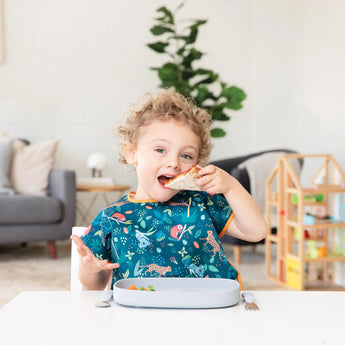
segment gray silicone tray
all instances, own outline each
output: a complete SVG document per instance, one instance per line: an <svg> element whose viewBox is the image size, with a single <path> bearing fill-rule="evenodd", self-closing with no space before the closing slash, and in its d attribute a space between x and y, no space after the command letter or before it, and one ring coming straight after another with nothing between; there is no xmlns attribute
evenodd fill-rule
<svg viewBox="0 0 345 345"><path fill-rule="evenodd" d="M127 306L136 307L171 308L218 308L231 306L239 303L240 297L240 286L237 281L228 279L208 278L131 278L117 281L114 285L113 292L113 298L119 304ZM127 290L132 285L146 288L150 285L154 287L155 291Z"/></svg>

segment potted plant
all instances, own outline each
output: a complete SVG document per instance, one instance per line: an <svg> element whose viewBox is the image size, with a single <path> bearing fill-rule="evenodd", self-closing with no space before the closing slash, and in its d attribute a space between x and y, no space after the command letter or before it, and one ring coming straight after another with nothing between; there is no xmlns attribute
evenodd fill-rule
<svg viewBox="0 0 345 345"><path fill-rule="evenodd" d="M148 47L157 53L166 55L169 59L160 67L150 67L157 72L161 82L160 87L167 88L172 88L188 97L193 99L197 105L207 110L212 115L212 121L226 121L230 120L229 110L238 110L242 108L242 103L246 97L245 91L235 86L230 86L225 82L220 79L219 75L212 70L198 67L194 67L194 63L202 58L204 53L199 50L195 47L196 41L198 36L199 28L208 22L204 19L193 19L189 20L187 25L181 26L187 21L177 22L176 17L179 11L185 3L181 3L173 12L164 6L157 9L158 16L154 19L155 23L150 30L154 36L159 36L159 40L155 42L147 44ZM227 134L221 127L213 127L211 130L212 137L222 137Z"/></svg>

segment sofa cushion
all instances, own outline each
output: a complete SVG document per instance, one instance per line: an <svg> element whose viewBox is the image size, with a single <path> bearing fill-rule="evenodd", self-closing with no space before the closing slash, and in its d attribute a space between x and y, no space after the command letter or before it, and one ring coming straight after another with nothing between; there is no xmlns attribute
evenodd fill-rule
<svg viewBox="0 0 345 345"><path fill-rule="evenodd" d="M12 141L10 138L6 137L0 137L0 195L10 195L14 194L14 192L11 188L9 177L10 173L10 168L12 156Z"/></svg>
<svg viewBox="0 0 345 345"><path fill-rule="evenodd" d="M230 171L230 175L231 175L238 180L245 189L250 193L250 181L247 169L245 168L237 168L239 167L235 168Z"/></svg>
<svg viewBox="0 0 345 345"><path fill-rule="evenodd" d="M61 203L59 200L51 197L44 197L24 195L16 195L10 196L0 196L0 224L36 224L55 223L62 220L63 211Z"/></svg>

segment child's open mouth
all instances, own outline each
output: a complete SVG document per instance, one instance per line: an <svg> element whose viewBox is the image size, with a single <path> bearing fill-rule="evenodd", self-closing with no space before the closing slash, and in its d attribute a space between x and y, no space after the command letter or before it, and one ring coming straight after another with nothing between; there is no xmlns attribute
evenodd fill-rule
<svg viewBox="0 0 345 345"><path fill-rule="evenodd" d="M158 178L159 183L164 186L165 184L166 183L173 178L174 178L174 176L166 175L160 175Z"/></svg>

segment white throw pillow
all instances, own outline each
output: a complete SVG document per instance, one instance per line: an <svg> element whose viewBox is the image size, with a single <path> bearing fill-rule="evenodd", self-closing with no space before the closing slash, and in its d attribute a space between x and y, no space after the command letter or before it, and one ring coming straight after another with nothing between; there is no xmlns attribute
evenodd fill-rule
<svg viewBox="0 0 345 345"><path fill-rule="evenodd" d="M13 150L14 150L11 171L11 184L14 190L18 193L45 196L48 192L48 182L49 174L54 164L58 145L60 140L58 139L38 142L28 145L18 140L14 141Z"/></svg>

